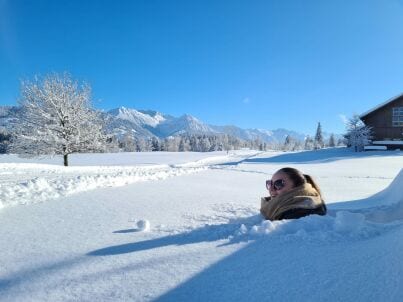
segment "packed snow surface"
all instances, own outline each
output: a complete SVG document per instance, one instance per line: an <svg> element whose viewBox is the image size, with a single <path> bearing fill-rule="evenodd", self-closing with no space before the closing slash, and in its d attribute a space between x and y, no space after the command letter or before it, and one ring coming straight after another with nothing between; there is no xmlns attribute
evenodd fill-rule
<svg viewBox="0 0 403 302"><path fill-rule="evenodd" d="M0 301L401 301L403 288L403 153L375 151L356 153L344 148L290 153L278 152L240 151L228 153L139 153L74 155L71 159L72 167L60 167L61 159L24 160L11 155L0 156L0 221ZM264 182L278 169L285 166L295 167L314 177L321 187L329 210L326 216L313 215L298 220L266 221L259 215L260 197L267 195Z"/></svg>
<svg viewBox="0 0 403 302"><path fill-rule="evenodd" d="M0 179L2 187L0 191L0 208L20 204L28 204L50 200L76 193L103 187L112 187L121 186L141 181L154 180L159 180L175 176L197 172L206 169L209 164L216 164L230 160L235 160L248 153L244 152L239 154L208 156L193 156L196 161L173 163L169 159L167 164L163 164L165 158L155 159L150 163L146 163L149 159L149 154L145 153L139 156L146 160L139 165L135 166L129 165L136 162L132 159L127 157L128 166L77 166L67 167L44 164L38 164L26 162L20 163L8 163L17 158L11 155L2 155L6 163L0 164ZM105 158L105 154L96 154L94 155L85 155L78 159L73 158L73 162L83 163L86 158L97 157L103 163L115 164L114 156L120 156L120 154L108 155L113 158ZM130 156L134 158L136 154L125 153L124 157Z"/></svg>

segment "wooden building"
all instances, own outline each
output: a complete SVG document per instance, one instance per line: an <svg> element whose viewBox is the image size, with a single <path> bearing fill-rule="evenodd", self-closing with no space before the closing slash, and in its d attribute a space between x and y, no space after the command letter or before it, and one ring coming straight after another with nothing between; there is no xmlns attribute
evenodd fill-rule
<svg viewBox="0 0 403 302"><path fill-rule="evenodd" d="M392 98L361 115L360 118L366 125L372 127L373 133L373 145L381 144L390 147L395 146L403 147L403 94Z"/></svg>

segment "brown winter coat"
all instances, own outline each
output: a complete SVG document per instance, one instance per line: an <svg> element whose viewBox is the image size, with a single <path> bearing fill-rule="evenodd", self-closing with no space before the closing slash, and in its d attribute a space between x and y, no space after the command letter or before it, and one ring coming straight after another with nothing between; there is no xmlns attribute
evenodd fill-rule
<svg viewBox="0 0 403 302"><path fill-rule="evenodd" d="M263 197L261 200L261 207L260 212L267 220L294 219L313 214L326 215L326 207L318 191L308 183L302 185L295 188L290 191L275 197Z"/></svg>

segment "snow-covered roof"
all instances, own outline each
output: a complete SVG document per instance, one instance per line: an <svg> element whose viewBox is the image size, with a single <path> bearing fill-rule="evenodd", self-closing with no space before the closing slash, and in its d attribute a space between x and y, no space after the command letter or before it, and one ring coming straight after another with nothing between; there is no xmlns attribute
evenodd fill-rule
<svg viewBox="0 0 403 302"><path fill-rule="evenodd" d="M364 113L359 116L361 119L369 114L386 105L394 101L402 96L403 96L403 93L402 93L398 95L394 97L393 97L382 103Z"/></svg>

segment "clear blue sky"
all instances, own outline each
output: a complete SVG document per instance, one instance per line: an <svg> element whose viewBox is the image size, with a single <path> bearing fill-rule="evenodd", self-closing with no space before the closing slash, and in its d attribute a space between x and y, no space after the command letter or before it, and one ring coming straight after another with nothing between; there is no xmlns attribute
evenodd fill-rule
<svg viewBox="0 0 403 302"><path fill-rule="evenodd" d="M169 0L86 1L82 0L49 1L41 0L0 0L0 104L14 105L19 95L19 80L29 78L36 74L68 71L76 78L91 83L96 107L106 109L122 106L139 109L152 109L177 116L187 112L208 123L219 125L232 124L246 128L276 129L281 127L308 133L314 133L318 120L322 123L323 131L342 133L344 128L340 115L348 116L366 111L403 91L403 1L387 0L330 1L290 0L269 1Z"/></svg>

